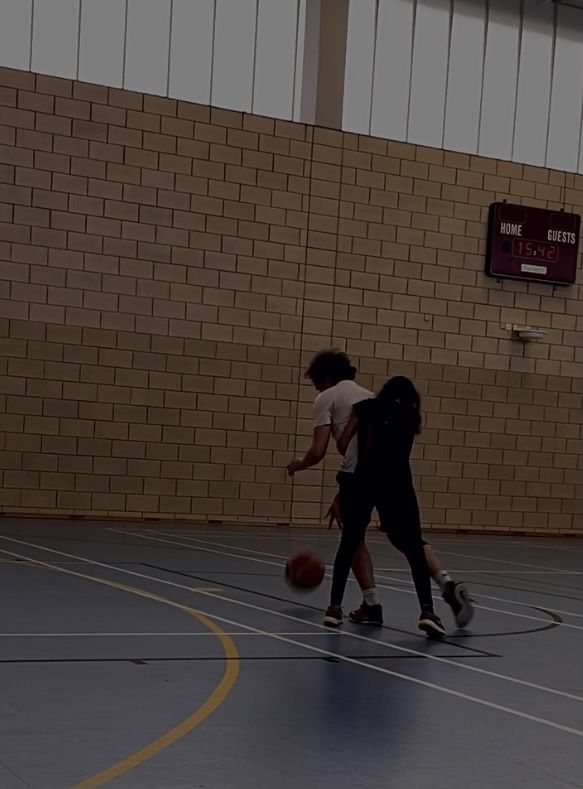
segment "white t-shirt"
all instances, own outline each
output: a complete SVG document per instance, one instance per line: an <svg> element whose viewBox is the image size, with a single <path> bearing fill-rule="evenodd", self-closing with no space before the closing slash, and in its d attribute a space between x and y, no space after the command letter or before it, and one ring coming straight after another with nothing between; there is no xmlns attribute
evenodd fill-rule
<svg viewBox="0 0 583 789"><path fill-rule="evenodd" d="M330 426L333 438L337 442L341 436L352 413L352 408L356 403L374 396L374 394L350 380L344 380L319 394L316 398L314 408L314 427ZM354 436L348 447L342 463L342 471L349 472L354 472L358 459L358 453L357 436Z"/></svg>

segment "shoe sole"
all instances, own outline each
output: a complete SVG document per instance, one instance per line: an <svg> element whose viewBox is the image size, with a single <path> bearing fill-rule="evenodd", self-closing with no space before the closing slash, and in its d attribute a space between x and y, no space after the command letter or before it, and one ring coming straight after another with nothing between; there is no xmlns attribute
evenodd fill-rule
<svg viewBox="0 0 583 789"><path fill-rule="evenodd" d="M384 623L383 621L373 620L364 620L354 619L349 616L349 622L359 625L382 627Z"/></svg>
<svg viewBox="0 0 583 789"><path fill-rule="evenodd" d="M456 600L461 607L461 610L456 614L454 616L458 627L463 629L470 623L474 616L474 609L471 603L466 585L462 583L458 583L455 588L454 592Z"/></svg>
<svg viewBox="0 0 583 789"><path fill-rule="evenodd" d="M433 623L425 622L420 622L418 626L420 630L424 632L428 637L439 640L446 636L446 632L439 629Z"/></svg>
<svg viewBox="0 0 583 789"><path fill-rule="evenodd" d="M324 626L331 628L339 628L342 624L342 620L333 619L332 617L324 617L323 622Z"/></svg>

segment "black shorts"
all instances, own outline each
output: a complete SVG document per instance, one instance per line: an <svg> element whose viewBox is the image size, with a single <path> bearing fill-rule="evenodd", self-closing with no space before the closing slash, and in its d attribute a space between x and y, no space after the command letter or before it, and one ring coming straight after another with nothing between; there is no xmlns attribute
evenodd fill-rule
<svg viewBox="0 0 583 789"><path fill-rule="evenodd" d="M358 474L346 472L339 472L337 479L339 487L339 505L340 517L343 528L362 532L364 534L372 518L375 508L379 516L381 530L391 539L404 533L421 537L421 526L417 499L413 485L371 485ZM428 544L422 539L423 545Z"/></svg>

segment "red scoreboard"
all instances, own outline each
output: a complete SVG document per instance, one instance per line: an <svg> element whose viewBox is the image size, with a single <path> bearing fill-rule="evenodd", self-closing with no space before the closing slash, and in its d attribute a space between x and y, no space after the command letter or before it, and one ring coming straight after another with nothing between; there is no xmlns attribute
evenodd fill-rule
<svg viewBox="0 0 583 789"><path fill-rule="evenodd" d="M486 273L494 278L509 278L563 285L568 285L575 282L581 217L576 214L498 202L491 204L489 213Z"/></svg>

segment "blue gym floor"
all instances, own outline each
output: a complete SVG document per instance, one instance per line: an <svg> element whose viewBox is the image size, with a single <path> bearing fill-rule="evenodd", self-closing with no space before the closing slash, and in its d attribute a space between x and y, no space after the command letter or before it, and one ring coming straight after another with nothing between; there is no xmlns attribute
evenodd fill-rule
<svg viewBox="0 0 583 789"><path fill-rule="evenodd" d="M437 608L450 632L443 642L428 641L416 628L417 604L405 563L376 530L368 535L385 612L385 628L376 631L346 623L340 633L321 626L330 579L315 593L299 596L286 587L281 573L286 556L310 546L331 563L338 533L325 531L85 523L4 519L0 524L0 789L87 789L103 785L124 789L386 789L550 789L583 786L583 545L582 541L505 537L429 535L448 570L468 582L476 602L476 617L468 632L456 633L450 615L437 595ZM346 610L360 602L353 582L347 592Z"/></svg>

